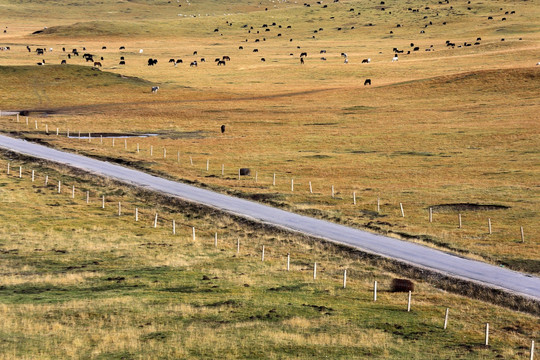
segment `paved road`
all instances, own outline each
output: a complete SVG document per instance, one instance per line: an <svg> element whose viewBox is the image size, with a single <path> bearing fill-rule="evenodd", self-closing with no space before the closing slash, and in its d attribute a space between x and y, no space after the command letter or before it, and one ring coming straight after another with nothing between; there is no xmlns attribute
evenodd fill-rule
<svg viewBox="0 0 540 360"><path fill-rule="evenodd" d="M119 180L123 182L144 187L149 190L153 190L172 195L189 201L203 204L229 212L246 218L253 219L335 242L345 244L362 250L366 252L380 255L459 278L481 283L534 299L540 300L540 278L528 275L480 262L463 258L420 245L366 232L356 229L292 213L250 201L229 196L150 175L140 171L70 153L60 151L22 140L0 135L0 147L31 156L41 158Z"/></svg>

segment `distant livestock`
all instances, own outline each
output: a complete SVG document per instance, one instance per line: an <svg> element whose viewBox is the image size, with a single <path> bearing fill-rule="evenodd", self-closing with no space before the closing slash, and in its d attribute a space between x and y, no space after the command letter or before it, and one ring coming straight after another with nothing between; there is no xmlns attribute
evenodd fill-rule
<svg viewBox="0 0 540 360"><path fill-rule="evenodd" d="M94 67L102 67L102 66L101 62L94 62Z"/></svg>
<svg viewBox="0 0 540 360"><path fill-rule="evenodd" d="M370 63L370 60L372 59L368 58L367 59L363 59L362 62L363 63Z"/></svg>
<svg viewBox="0 0 540 360"><path fill-rule="evenodd" d="M159 90L159 86L154 86L151 88L151 92L155 94Z"/></svg>
<svg viewBox="0 0 540 360"><path fill-rule="evenodd" d="M61 61L61 65L67 64L67 62L65 59Z"/></svg>
<svg viewBox="0 0 540 360"><path fill-rule="evenodd" d="M149 67L150 66L153 66L157 64L158 60L156 59L149 58L147 63Z"/></svg>
<svg viewBox="0 0 540 360"><path fill-rule="evenodd" d="M219 60L218 58L217 64L218 66L225 65L226 65L226 62L222 60Z"/></svg>
<svg viewBox="0 0 540 360"><path fill-rule="evenodd" d="M371 79L366 79L364 82L364 86L369 85L371 85Z"/></svg>
<svg viewBox="0 0 540 360"><path fill-rule="evenodd" d="M300 57L307 57L307 52L302 52L300 55Z"/></svg>
<svg viewBox="0 0 540 360"><path fill-rule="evenodd" d="M125 65L125 61L123 60L122 59L119 63L119 65Z"/></svg>
<svg viewBox="0 0 540 360"><path fill-rule="evenodd" d="M225 125L221 125L221 133L224 133L225 131Z"/></svg>
<svg viewBox="0 0 540 360"><path fill-rule="evenodd" d="M193 61L190 63L190 67L197 67L198 66L197 61Z"/></svg>
<svg viewBox="0 0 540 360"><path fill-rule="evenodd" d="M392 62L394 62L398 61L398 56L397 55L392 58Z"/></svg>

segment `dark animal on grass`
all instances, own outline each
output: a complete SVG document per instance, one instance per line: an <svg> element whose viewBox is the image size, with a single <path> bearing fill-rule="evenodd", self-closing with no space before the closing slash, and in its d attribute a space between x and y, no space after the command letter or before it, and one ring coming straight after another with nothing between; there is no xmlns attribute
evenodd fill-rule
<svg viewBox="0 0 540 360"><path fill-rule="evenodd" d="M228 56L223 56L222 59L224 61L230 61L230 57Z"/></svg>
<svg viewBox="0 0 540 360"><path fill-rule="evenodd" d="M190 63L190 67L197 67L198 66L197 61L193 61Z"/></svg>
<svg viewBox="0 0 540 360"><path fill-rule="evenodd" d="M158 89L159 91L159 86L154 86L151 88L151 92L153 93L157 93Z"/></svg>
<svg viewBox="0 0 540 360"><path fill-rule="evenodd" d="M122 59L119 63L119 65L125 65L125 61L123 60Z"/></svg>
<svg viewBox="0 0 540 360"><path fill-rule="evenodd" d="M167 62L171 63L175 63L175 59L172 58Z"/></svg>
<svg viewBox="0 0 540 360"><path fill-rule="evenodd" d="M217 63L218 66L225 65L226 65L226 62L222 60L218 60Z"/></svg>
<svg viewBox="0 0 540 360"><path fill-rule="evenodd" d="M401 279L395 278L392 280L391 287L391 291L394 292L405 292L414 291L414 283L411 281L407 279Z"/></svg>
<svg viewBox="0 0 540 360"><path fill-rule="evenodd" d="M158 60L156 59L149 58L147 63L149 67L150 66L155 66L153 65L157 64Z"/></svg>
<svg viewBox="0 0 540 360"><path fill-rule="evenodd" d="M253 52L258 52L258 49L253 49Z"/></svg>
<svg viewBox="0 0 540 360"><path fill-rule="evenodd" d="M201 58L200 61L201 62L205 62L205 58Z"/></svg>
<svg viewBox="0 0 540 360"><path fill-rule="evenodd" d="M37 48L36 50L36 54L39 55L43 55L44 53L44 49L40 48Z"/></svg>
<svg viewBox="0 0 540 360"><path fill-rule="evenodd" d="M125 46L119 46L121 47L118 49L123 50L125 49Z"/></svg>
<svg viewBox="0 0 540 360"><path fill-rule="evenodd" d="M67 62L65 59L61 61L61 65L67 64Z"/></svg>
<svg viewBox="0 0 540 360"><path fill-rule="evenodd" d="M366 79L364 83L364 86L369 85L371 85L371 79Z"/></svg>
<svg viewBox="0 0 540 360"><path fill-rule="evenodd" d="M305 57L303 56L307 57L307 52L302 52L300 55L300 57Z"/></svg>
<svg viewBox="0 0 540 360"><path fill-rule="evenodd" d="M197 55L198 54L196 50L195 52L194 50L193 55Z"/></svg>
<svg viewBox="0 0 540 360"><path fill-rule="evenodd" d="M125 60L124 56L122 56L121 55L120 60Z"/></svg>
<svg viewBox="0 0 540 360"><path fill-rule="evenodd" d="M266 61L265 58L261 58L261 61L264 62Z"/></svg>
<svg viewBox="0 0 540 360"><path fill-rule="evenodd" d="M94 62L94 67L102 67L102 66L101 62Z"/></svg>
<svg viewBox="0 0 540 360"><path fill-rule="evenodd" d="M370 63L370 58L366 59L364 59L363 58L362 63Z"/></svg>
<svg viewBox="0 0 540 360"><path fill-rule="evenodd" d="M249 176L251 173L250 168L240 168L239 171L239 175L244 176Z"/></svg>
<svg viewBox="0 0 540 360"><path fill-rule="evenodd" d="M176 64L181 63L183 63L183 60L181 59L177 59L176 62Z"/></svg>
<svg viewBox="0 0 540 360"><path fill-rule="evenodd" d="M221 128L221 133L224 133L225 131L225 125L221 125L220 130Z"/></svg>
<svg viewBox="0 0 540 360"><path fill-rule="evenodd" d="M304 62L304 58L302 56L300 59L300 62L303 66Z"/></svg>

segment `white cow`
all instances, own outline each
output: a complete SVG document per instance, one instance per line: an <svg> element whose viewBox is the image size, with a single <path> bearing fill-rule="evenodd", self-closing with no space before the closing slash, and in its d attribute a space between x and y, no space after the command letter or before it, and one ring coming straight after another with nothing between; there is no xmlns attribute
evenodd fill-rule
<svg viewBox="0 0 540 360"><path fill-rule="evenodd" d="M392 58L392 62L394 62L398 61L398 56L397 55Z"/></svg>

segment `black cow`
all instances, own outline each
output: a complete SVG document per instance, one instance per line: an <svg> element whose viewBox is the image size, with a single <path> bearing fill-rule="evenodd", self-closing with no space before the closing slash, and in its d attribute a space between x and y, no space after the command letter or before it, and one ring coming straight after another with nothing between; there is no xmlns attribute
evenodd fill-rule
<svg viewBox="0 0 540 360"><path fill-rule="evenodd" d="M149 67L150 66L155 66L153 65L157 64L158 60L156 59L149 58L147 63Z"/></svg>
<svg viewBox="0 0 540 360"><path fill-rule="evenodd" d="M183 60L181 59L177 59L176 62L176 64L181 63L183 63Z"/></svg>
<svg viewBox="0 0 540 360"><path fill-rule="evenodd" d="M190 63L190 67L194 67L193 66L197 67L198 66L197 61L193 61Z"/></svg>
<svg viewBox="0 0 540 360"><path fill-rule="evenodd" d="M169 61L169 63L175 63L175 59L171 58Z"/></svg>
<svg viewBox="0 0 540 360"><path fill-rule="evenodd" d="M225 131L225 125L221 125L221 133L224 133Z"/></svg>
<svg viewBox="0 0 540 360"><path fill-rule="evenodd" d="M366 79L364 83L364 86L369 85L371 85L371 79Z"/></svg>
<svg viewBox="0 0 540 360"><path fill-rule="evenodd" d="M122 59L119 63L119 65L125 65L125 61L123 60Z"/></svg>
<svg viewBox="0 0 540 360"><path fill-rule="evenodd" d="M219 60L218 58L217 64L218 66L225 65L226 65L226 62L222 60Z"/></svg>
<svg viewBox="0 0 540 360"><path fill-rule="evenodd" d="M300 55L300 57L307 57L307 52L302 52Z"/></svg>
<svg viewBox="0 0 540 360"><path fill-rule="evenodd" d="M230 61L230 57L228 56L223 56L222 59L224 61Z"/></svg>
<svg viewBox="0 0 540 360"><path fill-rule="evenodd" d="M67 62L65 59L61 61L61 65L66 64L67 64Z"/></svg>

